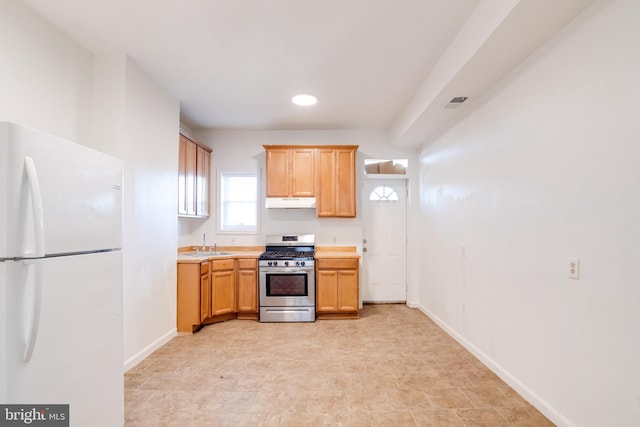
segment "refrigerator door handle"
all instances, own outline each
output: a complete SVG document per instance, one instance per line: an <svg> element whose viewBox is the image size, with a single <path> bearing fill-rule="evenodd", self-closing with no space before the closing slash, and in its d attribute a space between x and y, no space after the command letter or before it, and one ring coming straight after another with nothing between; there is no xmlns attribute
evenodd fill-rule
<svg viewBox="0 0 640 427"><path fill-rule="evenodd" d="M31 194L35 239L35 250L34 257L45 257L43 207L39 181L34 161L30 156L25 156L25 167Z"/></svg>
<svg viewBox="0 0 640 427"><path fill-rule="evenodd" d="M40 274L40 268L41 262L25 260L25 264L31 264L35 270L33 283L34 287L31 316L31 322L28 331L24 353L22 358L25 363L30 361L34 350L39 328L43 294L42 274Z"/></svg>

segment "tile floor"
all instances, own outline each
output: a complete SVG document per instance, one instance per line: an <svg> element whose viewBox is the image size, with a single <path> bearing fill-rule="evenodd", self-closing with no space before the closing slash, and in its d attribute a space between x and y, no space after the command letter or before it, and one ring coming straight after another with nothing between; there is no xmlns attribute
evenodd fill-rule
<svg viewBox="0 0 640 427"><path fill-rule="evenodd" d="M262 324L254 321L236 320L207 326L192 336L182 335L175 338L125 374L125 414L127 426L384 426L554 426L548 420L423 314L404 305L365 305L359 320L329 320L307 323Z"/></svg>

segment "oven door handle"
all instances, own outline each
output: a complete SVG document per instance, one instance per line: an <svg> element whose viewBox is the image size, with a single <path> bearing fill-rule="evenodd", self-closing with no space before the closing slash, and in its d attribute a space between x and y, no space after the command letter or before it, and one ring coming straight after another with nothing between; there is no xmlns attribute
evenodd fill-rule
<svg viewBox="0 0 640 427"><path fill-rule="evenodd" d="M292 270L289 268L277 268L269 267L266 269L261 270L266 274L280 273L295 274L312 274L314 271L314 269L310 269Z"/></svg>

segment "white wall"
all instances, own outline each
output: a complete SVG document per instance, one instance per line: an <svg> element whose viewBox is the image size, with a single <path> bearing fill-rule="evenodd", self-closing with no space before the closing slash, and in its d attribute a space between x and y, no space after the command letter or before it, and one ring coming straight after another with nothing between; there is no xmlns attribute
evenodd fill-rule
<svg viewBox="0 0 640 427"><path fill-rule="evenodd" d="M127 63L126 84L126 128L124 239L124 348L126 364L131 367L176 334L176 296L177 200L179 102L143 71L139 66L129 59Z"/></svg>
<svg viewBox="0 0 640 427"><path fill-rule="evenodd" d="M175 252L177 244L177 187L175 182L177 170L179 103L134 63L120 53L92 53L73 41L18 0L0 0L0 119L21 123L122 158L125 166L124 195L124 227L123 250L124 278L123 306L125 362L129 366L134 364L175 334L175 293L176 275Z"/></svg>
<svg viewBox="0 0 640 427"><path fill-rule="evenodd" d="M91 75L92 59L91 54L35 13L21 1L13 0L0 0L0 120L18 123L38 129L81 144L90 138Z"/></svg>
<svg viewBox="0 0 640 427"><path fill-rule="evenodd" d="M637 426L640 422L640 287L635 269L640 263L640 125L638 104L640 67L640 3L635 0L600 1L517 70L473 113L421 153L420 196L421 233L425 246L420 264L420 307L436 319L560 425L597 426ZM568 257L580 257L581 280L568 279ZM460 256L464 245L467 257Z"/></svg>
<svg viewBox="0 0 640 427"><path fill-rule="evenodd" d="M198 141L212 148L212 215L208 220L196 219L180 219L179 246L201 245L203 232L207 234L207 242L211 244L264 245L264 236L268 234L291 233L314 233L318 245L354 245L361 246L362 236L362 222L360 196L363 158L410 158L410 167L416 168L416 152L389 148L387 132L378 131L359 131L353 130L337 131L237 131L197 130L192 132ZM219 171L261 171L261 194L263 199L265 192L265 167L266 161L263 145L282 145L328 145L332 144L359 145L357 156L358 171L356 181L357 189L357 217L352 219L348 218L317 218L315 210L265 209L262 200L260 212L260 233L256 235L229 235L217 234L217 181Z"/></svg>
<svg viewBox="0 0 640 427"><path fill-rule="evenodd" d="M145 73L135 62L118 52L99 52L94 55L93 68L93 128L95 132L93 147L124 159L123 266L124 271L123 309L125 369L132 367L176 334L176 265L175 261L177 241L177 187L176 183L178 150L179 102Z"/></svg>

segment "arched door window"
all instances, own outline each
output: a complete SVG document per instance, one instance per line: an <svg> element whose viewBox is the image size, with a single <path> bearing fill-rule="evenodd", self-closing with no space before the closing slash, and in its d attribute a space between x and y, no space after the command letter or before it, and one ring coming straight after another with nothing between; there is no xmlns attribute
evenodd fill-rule
<svg viewBox="0 0 640 427"><path fill-rule="evenodd" d="M376 201L398 201L398 195L395 190L387 186L378 186L370 193L369 200Z"/></svg>

